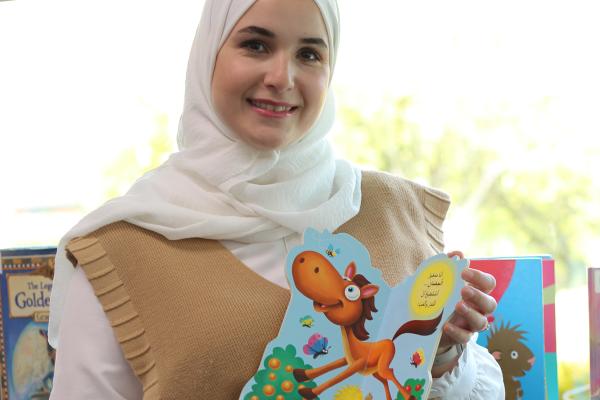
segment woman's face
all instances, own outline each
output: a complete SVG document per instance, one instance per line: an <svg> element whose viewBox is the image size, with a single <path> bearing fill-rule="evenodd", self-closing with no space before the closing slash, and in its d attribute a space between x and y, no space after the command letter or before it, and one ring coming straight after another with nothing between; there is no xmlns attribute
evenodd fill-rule
<svg viewBox="0 0 600 400"><path fill-rule="evenodd" d="M221 120L245 142L259 149L276 149L281 148L302 137L313 125L320 114L325 101L330 74L328 41L327 32L318 7L313 0L257 0L237 23L217 55L212 84L212 97L214 106Z"/></svg>

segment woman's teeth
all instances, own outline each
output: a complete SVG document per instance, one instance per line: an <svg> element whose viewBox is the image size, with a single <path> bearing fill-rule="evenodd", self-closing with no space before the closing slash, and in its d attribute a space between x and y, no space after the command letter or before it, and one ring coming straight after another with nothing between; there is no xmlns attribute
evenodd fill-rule
<svg viewBox="0 0 600 400"><path fill-rule="evenodd" d="M293 106L277 106L265 103L258 102L251 100L251 104L256 107L267 110L277 112L288 112L292 110Z"/></svg>

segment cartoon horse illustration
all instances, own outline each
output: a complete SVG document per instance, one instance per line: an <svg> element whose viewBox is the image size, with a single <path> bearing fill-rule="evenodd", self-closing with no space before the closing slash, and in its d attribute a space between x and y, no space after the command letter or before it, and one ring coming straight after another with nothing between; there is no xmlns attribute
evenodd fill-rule
<svg viewBox="0 0 600 400"><path fill-rule="evenodd" d="M434 319L425 321L413 320L402 325L392 338L375 342L366 342L370 335L365 328L365 319L372 320L372 313L376 311L374 299L379 290L378 286L370 283L363 275L357 273L357 267L353 261L347 266L343 278L332 264L322 254L311 251L304 251L295 257L292 267L293 280L299 291L313 302L314 310L323 313L329 321L340 326L345 357L320 367L311 369L296 369L292 372L298 383L313 379L333 370L347 366L343 372L314 388L302 388L297 391L304 399L313 399L329 388L347 379L356 373L373 376L383 384L387 400L392 399L388 383L391 380L404 400L415 399L397 380L390 365L395 355L395 347L393 340L405 333L429 335L435 331L442 317L442 313Z"/></svg>
<svg viewBox="0 0 600 400"><path fill-rule="evenodd" d="M488 340L488 351L497 361L501 368L505 387L506 400L514 400L523 398L524 393L520 382L514 377L521 377L532 368L535 358L532 352L522 341L526 332L518 329L521 325L516 325L511 327L508 321L505 325L503 321L499 327L492 326Z"/></svg>

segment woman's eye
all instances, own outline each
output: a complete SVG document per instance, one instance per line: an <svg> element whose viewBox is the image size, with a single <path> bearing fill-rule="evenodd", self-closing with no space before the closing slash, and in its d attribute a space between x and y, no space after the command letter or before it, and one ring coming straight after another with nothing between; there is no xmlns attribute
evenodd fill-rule
<svg viewBox="0 0 600 400"><path fill-rule="evenodd" d="M305 61L314 62L322 60L319 54L319 53L314 50L310 49L303 49L299 51L299 56Z"/></svg>
<svg viewBox="0 0 600 400"><path fill-rule="evenodd" d="M253 40L249 40L251 41L246 41L241 44L241 47L246 49L254 53L260 53L264 52L268 49L267 48L265 44L259 41Z"/></svg>

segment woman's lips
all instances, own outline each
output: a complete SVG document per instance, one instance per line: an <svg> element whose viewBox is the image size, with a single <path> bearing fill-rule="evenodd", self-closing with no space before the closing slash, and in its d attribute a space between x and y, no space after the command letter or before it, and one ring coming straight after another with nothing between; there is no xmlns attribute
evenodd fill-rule
<svg viewBox="0 0 600 400"><path fill-rule="evenodd" d="M247 99L248 103L255 112L262 116L273 118L284 118L293 115L297 111L298 107L288 103L276 102L270 100L262 99Z"/></svg>

